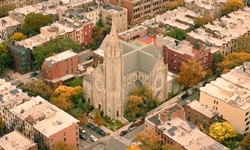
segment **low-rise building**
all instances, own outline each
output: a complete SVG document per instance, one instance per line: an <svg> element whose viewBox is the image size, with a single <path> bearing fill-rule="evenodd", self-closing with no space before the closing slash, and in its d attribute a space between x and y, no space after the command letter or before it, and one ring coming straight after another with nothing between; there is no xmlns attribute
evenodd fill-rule
<svg viewBox="0 0 250 150"><path fill-rule="evenodd" d="M11 131L16 130L20 132L25 136L36 143L37 143L38 149L54 149L57 142L63 142L70 145L74 146L77 148L79 144L79 132L78 123L79 121L57 107L53 105L39 96L37 96L28 101L17 106L11 107L5 110L3 114L7 119L5 120L7 128Z"/></svg>
<svg viewBox="0 0 250 150"><path fill-rule="evenodd" d="M230 150L224 146L207 135L199 130L195 125L190 122L188 122L183 118L184 110L182 107L175 104L172 104L166 108L159 111L151 115L145 119L145 127L146 131L152 130L154 131L159 135L161 135L162 143L164 144L166 143L172 145L177 145L184 149L189 150L205 149L218 150Z"/></svg>
<svg viewBox="0 0 250 150"><path fill-rule="evenodd" d="M14 19L8 16L6 17L0 18L0 38L2 41L6 41L13 35L17 32L21 30L21 23Z"/></svg>
<svg viewBox="0 0 250 150"><path fill-rule="evenodd" d="M211 124L218 119L218 118L217 114L213 110L209 108L204 105L200 104L197 100L195 100L189 103L185 106L185 112L186 120L193 123L195 125L199 128L201 128L205 131L208 132Z"/></svg>
<svg viewBox="0 0 250 150"><path fill-rule="evenodd" d="M8 4L13 5L18 8L23 7L28 5L32 5L40 2L43 0L2 0L0 3L0 7L2 7L4 5Z"/></svg>
<svg viewBox="0 0 250 150"><path fill-rule="evenodd" d="M132 28L122 32L118 33L118 38L124 41L129 41L134 40L138 38L145 37L147 34L148 28L144 26L138 26L133 28Z"/></svg>
<svg viewBox="0 0 250 150"><path fill-rule="evenodd" d="M207 44L208 45L218 47L222 53L222 54L227 55L235 51L236 49L237 38L241 36L249 36L250 32L249 28L250 22L248 21L250 17L250 8L246 7L241 10L236 11L231 13L226 16L223 17L219 20L214 20L212 24L208 23L209 24L204 25L204 28L199 28L195 30L188 33L187 32L186 40L190 41L193 45L194 44L198 41L200 41Z"/></svg>
<svg viewBox="0 0 250 150"><path fill-rule="evenodd" d="M43 63L41 69L42 67L42 72L43 80L49 85L54 88L55 88L72 78L73 78L76 73L78 70L78 55L71 50L66 50L68 51L65 51L56 55L46 58Z"/></svg>
<svg viewBox="0 0 250 150"><path fill-rule="evenodd" d="M14 131L12 132L7 134L0 138L0 150L13 150L17 149L24 150L38 150L37 148L37 144L35 143L31 140L27 138L19 132L18 131Z"/></svg>
<svg viewBox="0 0 250 150"><path fill-rule="evenodd" d="M195 59L202 65L204 69L210 69L212 65L213 57L219 50L219 48L211 46L207 46L201 42L198 42L193 45L189 42L185 40L181 41L179 41L171 37L166 36L164 39L163 53L164 61L168 66L169 71L173 72L174 73L179 73L181 69L181 65L183 62L187 62L191 59Z"/></svg>
<svg viewBox="0 0 250 150"><path fill-rule="evenodd" d="M249 63L245 63L244 65L236 68L227 74L223 75L205 86L200 88L200 103L206 107L207 107L218 113L218 116L230 122L236 129L239 133L244 134L249 132L250 124L250 100L249 77Z"/></svg>

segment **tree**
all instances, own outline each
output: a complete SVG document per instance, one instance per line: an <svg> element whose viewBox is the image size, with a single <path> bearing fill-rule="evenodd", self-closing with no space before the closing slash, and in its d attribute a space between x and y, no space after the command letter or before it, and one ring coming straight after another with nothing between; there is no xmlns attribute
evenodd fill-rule
<svg viewBox="0 0 250 150"><path fill-rule="evenodd" d="M227 0L227 3L223 6L222 11L222 16L226 15L234 11L236 11L243 8L244 6L244 4L242 0Z"/></svg>
<svg viewBox="0 0 250 150"><path fill-rule="evenodd" d="M104 123L99 110L97 110L94 115L93 122L99 126L103 125Z"/></svg>
<svg viewBox="0 0 250 150"><path fill-rule="evenodd" d="M183 30L178 28L175 28L170 31L165 33L165 36L169 36L181 41L182 39L183 41L186 37L186 31Z"/></svg>
<svg viewBox="0 0 250 150"><path fill-rule="evenodd" d="M25 92L30 96L36 96L38 95L45 99L49 101L52 95L53 91L50 87L43 82L41 81L35 80L31 80L33 81L28 82L21 87L22 91Z"/></svg>
<svg viewBox="0 0 250 150"><path fill-rule="evenodd" d="M245 52L250 53L250 36L241 36L237 38L236 43L236 51L239 52Z"/></svg>
<svg viewBox="0 0 250 150"><path fill-rule="evenodd" d="M82 92L82 87L79 86L75 87L70 87L62 85L63 86L60 86L53 92L51 100L51 103L55 105L61 109L62 109L67 112L70 112L75 106L73 102L73 96L79 94L77 93Z"/></svg>
<svg viewBox="0 0 250 150"><path fill-rule="evenodd" d="M216 140L220 142L222 142L226 140L237 136L237 134L238 134L236 130L229 122L225 121L223 122L216 122L211 125L209 129L209 135Z"/></svg>
<svg viewBox="0 0 250 150"><path fill-rule="evenodd" d="M217 65L223 61L224 59L224 55L220 52L219 52L215 54L213 58L212 65L212 70L215 75L217 71Z"/></svg>
<svg viewBox="0 0 250 150"><path fill-rule="evenodd" d="M131 118L135 118L137 114L138 115L140 111L140 105L143 105L143 102L142 97L134 95L130 95L127 99L127 103L126 105L125 112L127 115L127 116Z"/></svg>
<svg viewBox="0 0 250 150"><path fill-rule="evenodd" d="M194 27L197 28L198 28L204 25L212 22L213 20L214 19L210 16L205 15L200 17L195 18L194 23L195 23Z"/></svg>
<svg viewBox="0 0 250 150"><path fill-rule="evenodd" d="M196 62L196 60L194 59L192 59L187 62L188 63L184 62L182 63L181 70L178 74L178 77L175 78L175 81L179 84L184 86L184 89L189 90L187 89L193 87L203 80L206 74L206 73L203 69L200 63Z"/></svg>
<svg viewBox="0 0 250 150"><path fill-rule="evenodd" d="M163 10L166 11L175 9L180 6L183 6L184 4L184 0L179 0L177 1L171 1L167 3L163 6Z"/></svg>
<svg viewBox="0 0 250 150"><path fill-rule="evenodd" d="M242 53L232 53L226 56L224 60L220 63L217 64L217 71L219 75L223 73L225 73L229 72L229 71L237 66L239 66L243 64L244 62L249 61L250 61L250 54L248 53L240 52Z"/></svg>
<svg viewBox="0 0 250 150"><path fill-rule="evenodd" d="M83 80L81 77L76 77L71 81L67 82L66 85L73 87L78 86L82 86Z"/></svg>
<svg viewBox="0 0 250 150"><path fill-rule="evenodd" d="M32 13L27 14L24 20L23 30L22 32L28 37L34 36L40 33L40 28L46 26L51 23L52 23L52 21L50 17L48 16L50 15L44 15L41 13L36 13L32 12Z"/></svg>
<svg viewBox="0 0 250 150"><path fill-rule="evenodd" d="M17 7L13 4L3 4L0 8L0 18L7 16L8 16L8 12L15 9Z"/></svg>
<svg viewBox="0 0 250 150"><path fill-rule="evenodd" d="M20 32L18 32L16 33L9 38L9 41L14 40L19 41L23 40L27 38L27 36Z"/></svg>
<svg viewBox="0 0 250 150"><path fill-rule="evenodd" d="M240 146L242 150L249 150L250 148L250 133L248 133L244 138L240 144Z"/></svg>
<svg viewBox="0 0 250 150"><path fill-rule="evenodd" d="M5 66L6 68L6 66L10 65L11 59L10 53L8 51L6 44L2 43L0 45L0 71L2 71Z"/></svg>
<svg viewBox="0 0 250 150"><path fill-rule="evenodd" d="M142 149L138 146L130 146L126 149L129 150L140 150Z"/></svg>
<svg viewBox="0 0 250 150"><path fill-rule="evenodd" d="M136 140L142 143L140 146L141 149L144 150L157 150L161 149L161 136L157 134L156 134L154 130L147 130L147 131L139 133L136 138Z"/></svg>
<svg viewBox="0 0 250 150"><path fill-rule="evenodd" d="M75 146L69 145L67 143L59 142L55 144L55 150L71 150L76 149Z"/></svg>
<svg viewBox="0 0 250 150"><path fill-rule="evenodd" d="M3 131L5 127L5 122L3 120L2 116L0 116L0 136L4 135L3 134Z"/></svg>
<svg viewBox="0 0 250 150"><path fill-rule="evenodd" d="M72 38L67 37L62 39L58 38L51 40L47 45L43 46L39 46L35 49L33 53L39 67L40 67L45 59L46 58L52 56L52 55L60 53L64 51L72 49L75 52L80 52L81 50L81 49L80 45L71 39Z"/></svg>

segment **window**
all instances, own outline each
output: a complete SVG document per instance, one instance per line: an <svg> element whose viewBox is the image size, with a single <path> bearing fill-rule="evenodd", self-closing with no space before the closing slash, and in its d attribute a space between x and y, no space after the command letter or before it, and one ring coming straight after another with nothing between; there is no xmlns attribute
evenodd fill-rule
<svg viewBox="0 0 250 150"><path fill-rule="evenodd" d="M246 117L249 113L248 111L246 114Z"/></svg>
<svg viewBox="0 0 250 150"><path fill-rule="evenodd" d="M64 142L66 142L66 136L64 139Z"/></svg>
<svg viewBox="0 0 250 150"><path fill-rule="evenodd" d="M66 136L66 132L64 132L64 136Z"/></svg>

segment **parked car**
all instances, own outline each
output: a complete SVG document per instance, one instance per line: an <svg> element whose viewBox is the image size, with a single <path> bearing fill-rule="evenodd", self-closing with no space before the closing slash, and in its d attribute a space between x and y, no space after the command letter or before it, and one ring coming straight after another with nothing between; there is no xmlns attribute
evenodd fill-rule
<svg viewBox="0 0 250 150"><path fill-rule="evenodd" d="M131 125L130 125L128 129L130 130L130 131L135 129L136 128L136 124L134 123Z"/></svg>
<svg viewBox="0 0 250 150"><path fill-rule="evenodd" d="M86 60L90 60L93 59L93 55L92 57L91 55L87 57Z"/></svg>
<svg viewBox="0 0 250 150"><path fill-rule="evenodd" d="M84 134L86 133L86 129L85 131L82 127L79 127L80 132Z"/></svg>
<svg viewBox="0 0 250 150"><path fill-rule="evenodd" d="M106 132L101 129L97 129L96 132L101 135L104 136L108 135L106 133Z"/></svg>
<svg viewBox="0 0 250 150"><path fill-rule="evenodd" d="M80 133L80 139L85 140L88 138L84 135L86 134Z"/></svg>
<svg viewBox="0 0 250 150"><path fill-rule="evenodd" d="M93 125L95 124L89 123L88 122L87 127L91 129L92 128L96 125Z"/></svg>
<svg viewBox="0 0 250 150"><path fill-rule="evenodd" d="M120 136L126 135L128 132L129 131L125 130L120 132Z"/></svg>
<svg viewBox="0 0 250 150"><path fill-rule="evenodd" d="M23 82L19 82L16 86L18 88L19 88L25 84Z"/></svg>
<svg viewBox="0 0 250 150"><path fill-rule="evenodd" d="M36 72L34 72L30 74L30 76L31 78L37 76L39 74Z"/></svg>
<svg viewBox="0 0 250 150"><path fill-rule="evenodd" d="M183 100L189 96L189 95L190 94L186 93L182 95L181 98Z"/></svg>
<svg viewBox="0 0 250 150"><path fill-rule="evenodd" d="M144 123L144 120L140 119L142 120L138 120L135 122L136 126L138 126Z"/></svg>
<svg viewBox="0 0 250 150"><path fill-rule="evenodd" d="M95 142L98 140L94 135L90 135L90 139Z"/></svg>

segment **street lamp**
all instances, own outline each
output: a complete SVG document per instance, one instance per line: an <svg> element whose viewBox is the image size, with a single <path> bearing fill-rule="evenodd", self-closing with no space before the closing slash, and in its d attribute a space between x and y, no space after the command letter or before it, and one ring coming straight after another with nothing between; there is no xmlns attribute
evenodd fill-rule
<svg viewBox="0 0 250 150"><path fill-rule="evenodd" d="M112 121L114 125L114 132L116 132L116 121L114 120Z"/></svg>

